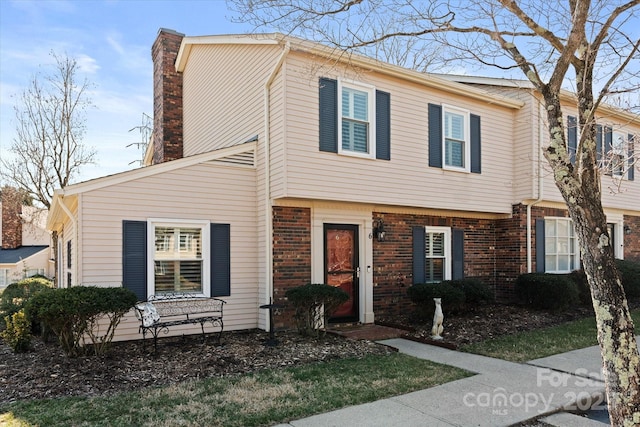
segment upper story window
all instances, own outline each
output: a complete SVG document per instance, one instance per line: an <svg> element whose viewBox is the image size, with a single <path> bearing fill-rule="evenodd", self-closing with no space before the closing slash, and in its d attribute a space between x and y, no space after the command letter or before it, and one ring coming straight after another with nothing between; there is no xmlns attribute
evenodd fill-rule
<svg viewBox="0 0 640 427"><path fill-rule="evenodd" d="M604 173L619 179L626 179L630 181L634 181L635 150L634 143L637 138L632 134L621 131L614 131L612 126L598 124L596 127L596 142L597 160Z"/></svg>
<svg viewBox="0 0 640 427"><path fill-rule="evenodd" d="M469 142L469 114L467 111L451 107L444 106L443 123L443 134L444 168L461 169L467 171L469 170L470 145Z"/></svg>
<svg viewBox="0 0 640 427"><path fill-rule="evenodd" d="M428 132L429 166L450 170L471 173L481 173L481 117L471 113L467 110L452 106L437 104L428 104Z"/></svg>
<svg viewBox="0 0 640 427"><path fill-rule="evenodd" d="M391 160L391 131L390 94L376 89L372 86L362 83L324 78L319 78L319 147L320 151L381 160Z"/></svg>
<svg viewBox="0 0 640 427"><path fill-rule="evenodd" d="M369 157L375 157L375 135L372 131L375 126L374 120L375 116L372 112L375 111L375 97L374 88L366 85L340 81L339 88L340 93L338 110L340 111L339 118L340 123L339 127L340 131L340 135L339 152L345 154L354 154L363 155Z"/></svg>
<svg viewBox="0 0 640 427"><path fill-rule="evenodd" d="M610 169L613 176L622 178L626 176L629 166L628 151L629 144L627 140L627 134L620 132L614 131L612 137L612 142L611 151L609 155Z"/></svg>
<svg viewBox="0 0 640 427"><path fill-rule="evenodd" d="M207 240L209 224L205 222L199 223L155 223L151 223L155 245L155 249L152 253L153 271L152 293L158 294L170 292L186 292L207 295L209 291L205 285L208 281L209 273L208 251L209 245Z"/></svg>

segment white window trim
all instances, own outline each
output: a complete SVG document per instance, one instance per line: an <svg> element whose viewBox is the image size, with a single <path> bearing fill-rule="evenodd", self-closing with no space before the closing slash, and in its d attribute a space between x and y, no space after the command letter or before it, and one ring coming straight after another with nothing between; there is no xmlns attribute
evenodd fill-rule
<svg viewBox="0 0 640 427"><path fill-rule="evenodd" d="M147 295L155 295L155 265L154 261L155 243L155 228L165 226L174 227L197 228L201 228L202 232L202 286L203 292L195 295L205 297L210 297L211 289L210 285L211 279L211 272L210 261L211 257L210 248L210 222L203 220L173 219L160 218L148 218L147 224Z"/></svg>
<svg viewBox="0 0 640 427"><path fill-rule="evenodd" d="M545 273L556 274L565 274L570 273L581 268L580 259L580 252L579 248L578 239L573 225L573 221L569 218L565 217L545 217L544 219L546 223L546 221L551 220L557 221L559 220L563 221L568 222L570 226L573 230L574 236L574 245L573 249L574 263L574 270L549 270L545 259ZM545 243L545 250L546 248L546 230L544 235ZM545 258L547 257L546 249L545 251Z"/></svg>
<svg viewBox="0 0 640 427"><path fill-rule="evenodd" d="M444 280L451 280L452 260L451 235L451 227L433 226L425 226L425 240L427 233L444 233L444 250L445 254L444 275ZM425 263L428 256L428 254L425 254Z"/></svg>
<svg viewBox="0 0 640 427"><path fill-rule="evenodd" d="M375 118L376 114L375 105L375 94L376 96L375 86L359 82L342 79L338 79L337 113L338 119L338 154L364 158L376 159L376 144L375 135L376 123ZM361 153L342 149L342 91L344 87L367 92L368 92L368 127L368 139L369 153Z"/></svg>
<svg viewBox="0 0 640 427"><path fill-rule="evenodd" d="M471 149L470 134L470 111L465 109L446 104L442 104L442 116L441 120L442 134L442 163L443 169L447 170L470 173L471 154L470 156ZM464 167L451 166L446 164L446 112L450 112L464 116Z"/></svg>

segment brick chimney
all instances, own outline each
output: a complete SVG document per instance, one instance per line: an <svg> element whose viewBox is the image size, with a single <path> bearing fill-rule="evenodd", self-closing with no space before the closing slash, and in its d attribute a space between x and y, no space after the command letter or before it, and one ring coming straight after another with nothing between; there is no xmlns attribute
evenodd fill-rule
<svg viewBox="0 0 640 427"><path fill-rule="evenodd" d="M1 245L2 249L15 249L22 246L22 222L21 218L22 210L22 198L19 192L14 188L6 186L2 188L2 240Z"/></svg>
<svg viewBox="0 0 640 427"><path fill-rule="evenodd" d="M154 99L153 159L152 164L160 163L181 158L183 157L183 104L182 95L183 85L182 74L176 71L175 62L184 34L178 33L172 30L161 28L152 47Z"/></svg>

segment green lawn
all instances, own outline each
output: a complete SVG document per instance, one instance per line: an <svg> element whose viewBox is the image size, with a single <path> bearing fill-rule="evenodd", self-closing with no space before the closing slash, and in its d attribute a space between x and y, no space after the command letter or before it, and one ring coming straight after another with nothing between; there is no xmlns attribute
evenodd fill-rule
<svg viewBox="0 0 640 427"><path fill-rule="evenodd" d="M597 345L597 334L595 318L591 317L548 328L499 337L489 340L464 346L461 350L472 353L518 362L522 362L590 346ZM640 329L640 309L631 311L637 334Z"/></svg>
<svg viewBox="0 0 640 427"><path fill-rule="evenodd" d="M96 398L67 398L27 401L0 406L0 426L112 426L116 425L157 426L258 426L284 422L344 407L363 403L434 386L471 375L465 371L395 353L388 356L370 356L363 359L349 359L283 369L264 371L249 375L193 381L165 387Z"/></svg>

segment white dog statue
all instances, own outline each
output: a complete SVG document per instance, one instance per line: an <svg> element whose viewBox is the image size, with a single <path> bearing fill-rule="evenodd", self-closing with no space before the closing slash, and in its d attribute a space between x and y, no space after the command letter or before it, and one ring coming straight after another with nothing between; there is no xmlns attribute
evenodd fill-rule
<svg viewBox="0 0 640 427"><path fill-rule="evenodd" d="M442 336L441 335L443 331L443 320L444 318L442 310L441 302L441 298L434 298L435 304L435 310L433 322L432 335L432 339L437 340L441 340Z"/></svg>

